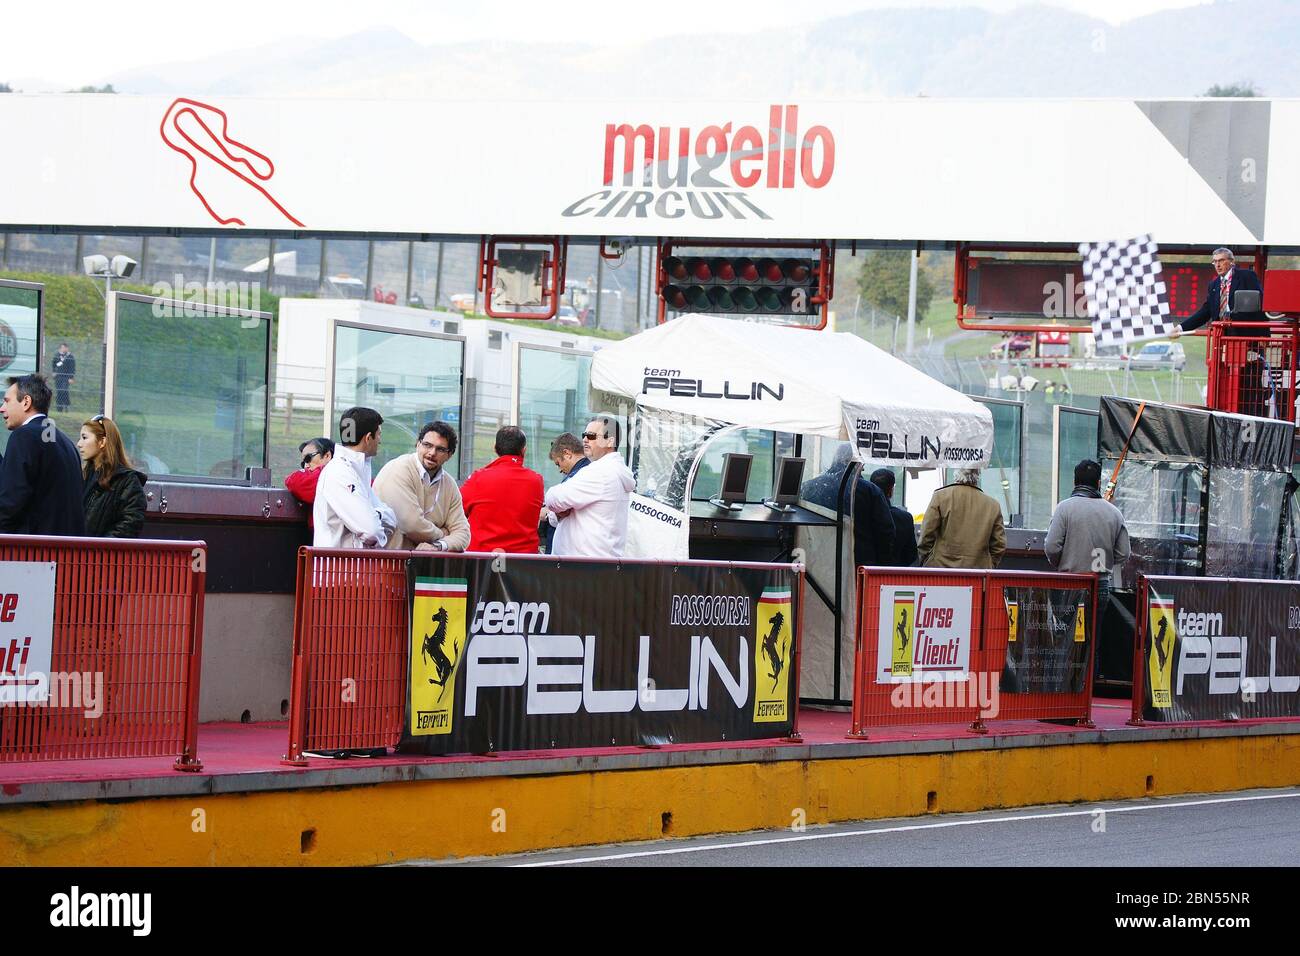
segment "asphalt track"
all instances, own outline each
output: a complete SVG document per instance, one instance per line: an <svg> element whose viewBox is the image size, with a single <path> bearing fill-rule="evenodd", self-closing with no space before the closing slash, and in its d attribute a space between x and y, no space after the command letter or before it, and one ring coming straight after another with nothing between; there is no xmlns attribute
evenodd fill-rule
<svg viewBox="0 0 1300 956"><path fill-rule="evenodd" d="M566 866L666 867L879 866L1294 866L1300 858L1300 787L1017 809L862 822L788 830L561 850L461 861L448 865L549 867Z"/></svg>

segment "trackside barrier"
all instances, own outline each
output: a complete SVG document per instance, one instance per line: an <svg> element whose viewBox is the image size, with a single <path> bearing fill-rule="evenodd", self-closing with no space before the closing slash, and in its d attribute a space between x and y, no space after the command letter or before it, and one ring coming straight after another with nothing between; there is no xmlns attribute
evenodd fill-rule
<svg viewBox="0 0 1300 956"><path fill-rule="evenodd" d="M178 756L173 768L186 772L203 769L196 753L207 547L203 542L0 535L0 561L56 564L49 693L46 701L0 705L0 763L96 758Z"/></svg>
<svg viewBox="0 0 1300 956"><path fill-rule="evenodd" d="M858 568L858 608L851 737L867 737L866 728L905 725L969 723L970 732L986 733L985 720L1072 720L1089 727L1095 635L1097 578L1089 574L871 567ZM1011 639L1009 596L1023 600L1030 588L1066 608L1070 600L1065 592L1084 591L1086 670L1082 689L1070 692L1017 692L1002 690ZM890 682L888 670L881 667L881 614L892 631L903 619L903 606L917 614L917 598L924 590L936 588L970 588L968 665L964 680L909 683ZM908 657L924 657L928 647L914 620ZM1028 640L1028 614L1019 618L1017 640ZM891 605L882 609L882 588L893 588ZM963 621L964 607L956 608L953 621ZM939 639L946 644L952 632L940 632Z"/></svg>
<svg viewBox="0 0 1300 956"><path fill-rule="evenodd" d="M281 763L306 766L305 752L365 750L396 747L402 737L411 654L407 572L407 559L429 557L428 552L372 551L303 547L298 552L288 750ZM797 565L798 599L790 672L794 681L793 701L799 700L800 640L803 630L803 568ZM735 562L600 561L618 565L646 564L742 566ZM562 564L566 559L543 555L510 555L509 562L542 561ZM452 556L495 566L501 555L465 553ZM799 740L798 711L794 706L790 740Z"/></svg>

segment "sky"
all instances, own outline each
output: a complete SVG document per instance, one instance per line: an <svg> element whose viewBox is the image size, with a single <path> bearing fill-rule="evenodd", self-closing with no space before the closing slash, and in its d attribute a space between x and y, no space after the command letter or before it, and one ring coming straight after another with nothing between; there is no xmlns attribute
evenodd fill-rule
<svg viewBox="0 0 1300 956"><path fill-rule="evenodd" d="M769 28L796 8L802 22L816 21L876 7L939 7L976 6L1003 13L1025 5L1024 0L799 0L758 0L708 5L711 13L701 18L699 0L653 0L649 3L612 4L606 0L563 0L557 5L533 0L368 0L364 4L351 0L225 0L219 5L186 4L183 0L131 0L125 16L110 3L67 0L57 3L17 3L5 6L5 28L0 34L0 82L44 79L74 85L98 83L117 72L193 58L199 59L291 39L330 39L381 26L396 29L424 45L497 39L514 42L573 42L612 45L700 31L722 34ZM1209 0L1046 0L1047 5L1063 7L1116 24L1162 10L1194 6ZM737 16L718 16L717 10L734 10Z"/></svg>

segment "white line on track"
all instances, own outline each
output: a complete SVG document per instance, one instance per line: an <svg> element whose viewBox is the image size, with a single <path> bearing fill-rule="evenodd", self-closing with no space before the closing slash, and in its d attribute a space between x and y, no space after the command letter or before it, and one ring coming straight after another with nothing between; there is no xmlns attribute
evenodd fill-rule
<svg viewBox="0 0 1300 956"><path fill-rule="evenodd" d="M723 843L678 847L558 860L512 864L523 868L574 865L607 861L723 850L819 840L840 839L895 833L1003 823L1010 823L1094 815L1098 812L1121 813L1267 800L1300 798L1300 791L1282 793L1218 798L1167 803L1157 803L1123 806L1095 806L1089 809L915 824L860 830L805 834Z"/></svg>

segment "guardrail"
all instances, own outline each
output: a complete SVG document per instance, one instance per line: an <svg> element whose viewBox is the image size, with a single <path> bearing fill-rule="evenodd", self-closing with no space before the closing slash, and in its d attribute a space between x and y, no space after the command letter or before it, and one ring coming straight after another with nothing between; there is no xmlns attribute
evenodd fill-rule
<svg viewBox="0 0 1300 956"><path fill-rule="evenodd" d="M927 724L969 723L971 732L986 733L986 719L1072 720L1089 727L1095 635L1097 577L1093 575L1032 572L869 567L858 569L858 608L851 737L865 737L869 727Z"/></svg>
<svg viewBox="0 0 1300 956"><path fill-rule="evenodd" d="M798 737L797 711L804 573L799 566L739 562L614 560L521 555L370 551L303 547L298 554L287 765L303 766L306 753L366 751L403 745L403 752L426 754L599 747ZM502 614L518 614L516 623L504 625ZM413 600L421 627L411 625Z"/></svg>
<svg viewBox="0 0 1300 956"><path fill-rule="evenodd" d="M207 547L203 542L0 535L0 561L53 566L55 579L47 690L33 697L30 690L41 678L9 668L7 700L20 692L26 699L0 706L0 763L96 758L179 756L173 767L186 772L203 769L196 752ZM0 580L0 591L18 588L10 604L16 608L27 598L13 568L8 581ZM21 623L41 631L43 622L29 618Z"/></svg>

